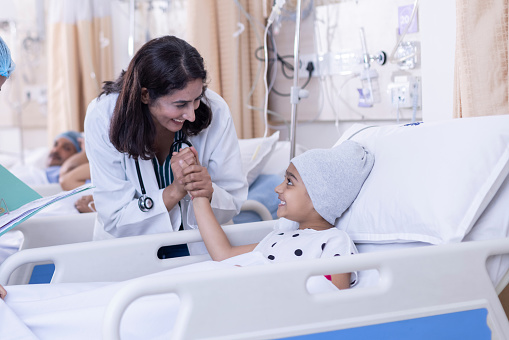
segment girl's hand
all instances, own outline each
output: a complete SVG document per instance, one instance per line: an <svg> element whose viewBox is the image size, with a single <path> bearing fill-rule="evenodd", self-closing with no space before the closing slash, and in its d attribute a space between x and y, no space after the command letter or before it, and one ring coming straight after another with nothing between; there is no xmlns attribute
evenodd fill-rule
<svg viewBox="0 0 509 340"><path fill-rule="evenodd" d="M198 162L198 164L189 165L182 170L183 175L184 189L188 192L190 196L194 198L199 197L206 197L210 201L212 200L213 188L211 178L206 168L202 166Z"/></svg>

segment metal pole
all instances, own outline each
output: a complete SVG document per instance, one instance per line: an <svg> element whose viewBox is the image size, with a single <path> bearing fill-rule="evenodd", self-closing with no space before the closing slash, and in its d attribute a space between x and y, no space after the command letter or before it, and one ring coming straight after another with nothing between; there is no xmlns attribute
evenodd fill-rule
<svg viewBox="0 0 509 340"><path fill-rule="evenodd" d="M290 142L290 160L295 156L296 132L296 125L297 105L299 101L299 95L300 89L298 85L299 58L300 29L301 17L301 0L297 0L296 19L295 33L294 46L294 66L293 85L291 89L291 95L290 100L292 105L291 114Z"/></svg>

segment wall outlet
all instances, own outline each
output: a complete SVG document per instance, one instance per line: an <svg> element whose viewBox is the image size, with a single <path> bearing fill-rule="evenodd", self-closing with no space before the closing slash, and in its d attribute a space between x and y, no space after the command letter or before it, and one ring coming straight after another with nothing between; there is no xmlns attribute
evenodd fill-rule
<svg viewBox="0 0 509 340"><path fill-rule="evenodd" d="M299 57L299 78L308 78L309 76L310 70L308 69L311 69L311 76L318 76L320 75L319 71L318 58L317 54L300 54Z"/></svg>
<svg viewBox="0 0 509 340"><path fill-rule="evenodd" d="M419 77L407 76L398 76L394 78L394 82L389 83L387 88L387 92L389 99L391 103L394 108L414 108L412 107L420 108L421 104L421 86Z"/></svg>

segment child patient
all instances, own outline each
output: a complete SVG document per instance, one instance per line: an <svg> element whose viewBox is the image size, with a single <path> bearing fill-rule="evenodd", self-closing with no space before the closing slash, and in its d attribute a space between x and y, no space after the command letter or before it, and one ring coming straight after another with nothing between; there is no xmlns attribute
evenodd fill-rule
<svg viewBox="0 0 509 340"><path fill-rule="evenodd" d="M357 252L354 244L345 232L334 227L335 221L353 202L370 172L374 163L374 156L356 142L346 141L333 149L316 149L308 151L292 159L286 171L284 181L274 189L280 200L277 212L277 217L299 222L298 230L285 231L275 230L264 238L260 243L233 247L214 217L208 197L194 197L193 204L198 227L212 260L219 261L251 251L258 251L271 262L279 262L338 256L347 256ZM350 277L350 273L332 275L328 277L337 288L344 289L355 283ZM186 167L183 171L184 176L192 172L192 168L201 165L195 164ZM192 187L186 184L186 188L193 197Z"/></svg>

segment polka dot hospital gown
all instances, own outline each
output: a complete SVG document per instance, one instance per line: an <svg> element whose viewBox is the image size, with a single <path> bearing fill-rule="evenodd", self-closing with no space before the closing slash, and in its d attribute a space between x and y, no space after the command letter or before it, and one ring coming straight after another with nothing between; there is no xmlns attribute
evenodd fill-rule
<svg viewBox="0 0 509 340"><path fill-rule="evenodd" d="M268 234L256 247L253 251L259 251L265 258L276 263L309 259L322 258L327 258L337 256L349 256L357 253L357 249L348 235L343 231L336 228L330 228L330 229L319 231L312 229L296 230L286 231L276 230ZM357 282L357 273L352 273L351 278L351 287Z"/></svg>

